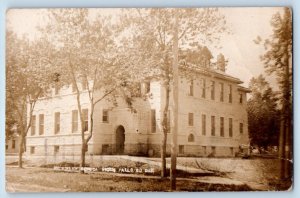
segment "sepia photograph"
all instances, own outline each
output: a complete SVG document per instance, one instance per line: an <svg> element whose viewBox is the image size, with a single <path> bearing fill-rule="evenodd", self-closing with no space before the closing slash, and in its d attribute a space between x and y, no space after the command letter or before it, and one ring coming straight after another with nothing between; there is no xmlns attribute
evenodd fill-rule
<svg viewBox="0 0 300 198"><path fill-rule="evenodd" d="M6 78L5 141L5 163L6 191L11 193L18 192L181 192L250 191L291 191L293 187L293 35L292 8L286 7L205 7L199 8L62 8L8 9L6 15L5 74Z"/></svg>

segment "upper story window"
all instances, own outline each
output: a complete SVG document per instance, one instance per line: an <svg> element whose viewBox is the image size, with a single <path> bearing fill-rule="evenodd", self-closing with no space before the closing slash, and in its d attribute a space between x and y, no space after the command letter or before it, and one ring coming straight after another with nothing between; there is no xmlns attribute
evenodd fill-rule
<svg viewBox="0 0 300 198"><path fill-rule="evenodd" d="M109 113L107 109L103 109L102 114L102 122L104 122L108 123L109 121Z"/></svg>
<svg viewBox="0 0 300 198"><path fill-rule="evenodd" d="M142 93L141 87L141 83L134 83L134 84L131 91L132 91L132 97L141 97Z"/></svg>
<svg viewBox="0 0 300 198"><path fill-rule="evenodd" d="M189 96L193 96L194 94L194 81L192 80L190 81L189 90Z"/></svg>
<svg viewBox="0 0 300 198"><path fill-rule="evenodd" d="M76 92L76 87L74 83L72 83L72 93Z"/></svg>
<svg viewBox="0 0 300 198"><path fill-rule="evenodd" d="M58 84L59 83L55 83L55 85L54 89L55 95L58 95L60 90L60 88Z"/></svg>
<svg viewBox="0 0 300 198"><path fill-rule="evenodd" d="M39 117L39 135L43 135L44 133L44 114L40 114Z"/></svg>
<svg viewBox="0 0 300 198"><path fill-rule="evenodd" d="M155 109L151 109L151 132L154 133L156 132L156 110Z"/></svg>
<svg viewBox="0 0 300 198"><path fill-rule="evenodd" d="M215 100L215 81L211 81L211 100Z"/></svg>
<svg viewBox="0 0 300 198"><path fill-rule="evenodd" d="M144 85L145 90L145 94L150 93L150 88L151 90L150 83L151 82L145 82Z"/></svg>
<svg viewBox="0 0 300 198"><path fill-rule="evenodd" d="M56 134L60 132L60 112L55 112L54 127L54 133Z"/></svg>
<svg viewBox="0 0 300 198"><path fill-rule="evenodd" d="M72 132L77 132L78 130L78 110L72 110Z"/></svg>
<svg viewBox="0 0 300 198"><path fill-rule="evenodd" d="M88 83L87 79L83 77L81 84L82 84L82 90L87 90L88 88Z"/></svg>
<svg viewBox="0 0 300 198"><path fill-rule="evenodd" d="M224 83L220 83L220 101L223 102L224 100Z"/></svg>
<svg viewBox="0 0 300 198"><path fill-rule="evenodd" d="M242 104L243 102L243 94L241 92L239 95L239 103Z"/></svg>
<svg viewBox="0 0 300 198"><path fill-rule="evenodd" d="M206 97L206 79L202 78L201 83L202 89L201 93L201 97L204 98Z"/></svg>
<svg viewBox="0 0 300 198"><path fill-rule="evenodd" d="M232 103L232 85L229 85L229 103Z"/></svg>
<svg viewBox="0 0 300 198"><path fill-rule="evenodd" d="M88 131L88 109L82 109L82 111L84 123L83 129L84 131Z"/></svg>
<svg viewBox="0 0 300 198"><path fill-rule="evenodd" d="M34 115L32 115L31 122L31 134L32 136L35 135L36 129L36 116Z"/></svg>
<svg viewBox="0 0 300 198"><path fill-rule="evenodd" d="M194 121L193 123L194 118L193 113L189 113L188 116L188 124L189 126L193 126L193 125Z"/></svg>

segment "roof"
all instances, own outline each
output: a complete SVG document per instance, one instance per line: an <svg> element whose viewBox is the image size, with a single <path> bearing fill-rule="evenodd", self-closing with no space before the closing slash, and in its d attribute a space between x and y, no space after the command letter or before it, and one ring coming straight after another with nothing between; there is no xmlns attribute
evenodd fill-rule
<svg viewBox="0 0 300 198"><path fill-rule="evenodd" d="M239 85L238 88L239 91L243 91L244 92L249 93L252 91L250 89Z"/></svg>
<svg viewBox="0 0 300 198"><path fill-rule="evenodd" d="M241 79L229 75L222 71L211 68L204 67L200 67L195 65L189 64L181 64L180 67L180 69L189 69L198 73L199 73L216 78L217 78L233 82L238 84L242 84L244 82L240 80Z"/></svg>

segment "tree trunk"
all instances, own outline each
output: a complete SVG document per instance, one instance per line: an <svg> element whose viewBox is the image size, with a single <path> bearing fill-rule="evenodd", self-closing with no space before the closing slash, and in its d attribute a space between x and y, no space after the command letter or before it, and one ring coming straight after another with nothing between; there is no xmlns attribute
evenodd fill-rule
<svg viewBox="0 0 300 198"><path fill-rule="evenodd" d="M167 176L166 169L166 156L167 138L167 134L169 130L168 121L169 99L169 85L167 85L166 92L166 104L163 113L163 123L162 121L163 129L163 135L161 149L161 177L165 177Z"/></svg>
<svg viewBox="0 0 300 198"><path fill-rule="evenodd" d="M173 47L173 111L174 111L173 115L172 134L171 155L171 165L170 176L171 190L176 190L176 176L177 146L177 142L178 122L178 77L179 79L178 72L178 19L177 10L174 10L175 14L174 36L173 39L174 44Z"/></svg>
<svg viewBox="0 0 300 198"><path fill-rule="evenodd" d="M279 151L280 167L280 178L283 179L284 179L285 171L285 130L286 128L284 127L285 123L284 116L281 116L280 127L279 145Z"/></svg>
<svg viewBox="0 0 300 198"><path fill-rule="evenodd" d="M85 142L82 142L81 155L81 165L80 163L81 168L84 168L85 166L85 157L87 145ZM83 172L83 170L80 171Z"/></svg>
<svg viewBox="0 0 300 198"><path fill-rule="evenodd" d="M169 107L170 89L170 83L168 63L167 56L165 57L166 75L167 81L165 84L166 97L165 98L165 106L163 112L163 122L162 120L163 135L161 149L161 177L165 177L167 176L166 169L166 160L167 134L169 131L168 119L171 119L169 118L168 117Z"/></svg>
<svg viewBox="0 0 300 198"><path fill-rule="evenodd" d="M18 164L19 168L23 168L23 160L24 144L24 138L25 138L23 134L25 132L21 132L19 146L18 160Z"/></svg>

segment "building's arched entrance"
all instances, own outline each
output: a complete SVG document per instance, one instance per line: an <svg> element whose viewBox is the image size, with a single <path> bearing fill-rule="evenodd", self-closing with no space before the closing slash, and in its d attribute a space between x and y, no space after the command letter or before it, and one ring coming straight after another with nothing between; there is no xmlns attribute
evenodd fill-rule
<svg viewBox="0 0 300 198"><path fill-rule="evenodd" d="M123 154L124 152L125 135L125 130L123 126L121 125L117 127L116 132L116 153L119 154Z"/></svg>

